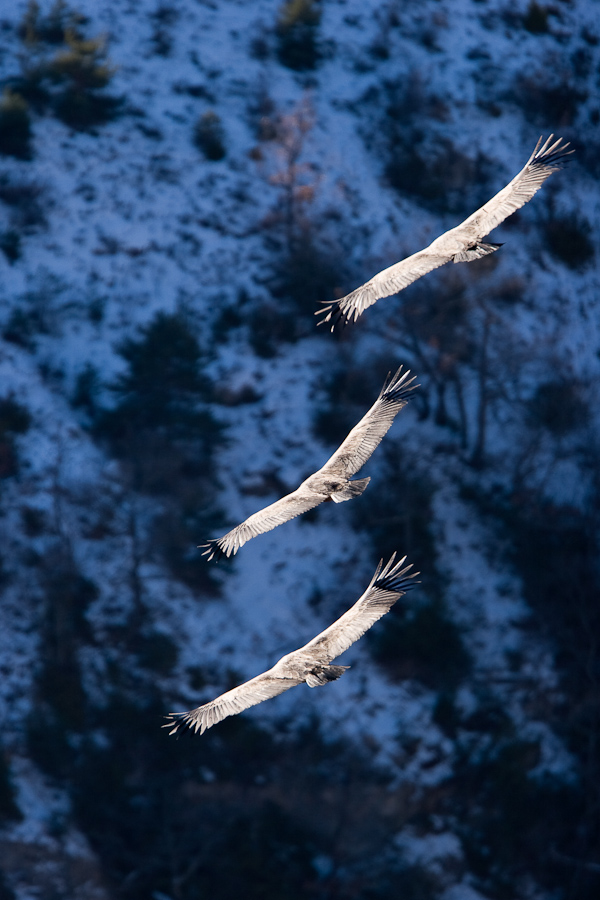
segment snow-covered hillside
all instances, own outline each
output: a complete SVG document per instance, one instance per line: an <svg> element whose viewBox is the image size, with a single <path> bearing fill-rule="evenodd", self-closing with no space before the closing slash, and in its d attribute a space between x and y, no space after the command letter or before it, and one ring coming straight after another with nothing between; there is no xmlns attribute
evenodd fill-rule
<svg viewBox="0 0 600 900"><path fill-rule="evenodd" d="M591 898L598 889L600 815L598 550L600 481L597 402L600 348L597 271L600 6L592 0L564 2L293 0L80 1L76 6L16 3L0 7L0 326L0 647L3 762L0 766L0 897L255 898ZM422 584L340 660L352 669L323 691L293 690L197 737L170 740L160 726L169 710L191 708L263 670L312 637L359 598L380 559L396 549L422 570ZM463 219L516 175L542 133L571 139L577 153L528 204L491 235L505 247L483 261L441 269L373 307L343 331L316 328L315 311ZM349 504L328 504L252 541L230 562L207 563L196 545L227 530L319 469L401 362L417 373L421 387L362 471L373 478L365 495Z"/></svg>

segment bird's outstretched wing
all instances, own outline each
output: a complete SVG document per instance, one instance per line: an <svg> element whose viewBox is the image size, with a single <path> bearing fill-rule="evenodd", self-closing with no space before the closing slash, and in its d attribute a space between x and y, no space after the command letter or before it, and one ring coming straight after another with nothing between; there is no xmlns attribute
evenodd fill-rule
<svg viewBox="0 0 600 900"><path fill-rule="evenodd" d="M201 546L209 560L232 556L249 540L276 527L317 506L327 498L327 491L319 490L315 482L329 475L337 479L345 479L356 473L369 458L391 426L396 415L407 404L407 396L418 385L413 385L416 375L409 379L410 370L403 374L401 365L395 375L387 380L375 403L349 434L340 447L318 472L311 476L295 491L254 514L220 538L210 540ZM368 480L363 482L354 481L348 485L347 492L350 496L362 493ZM335 496L340 499L350 499L341 491Z"/></svg>
<svg viewBox="0 0 600 900"><path fill-rule="evenodd" d="M391 426L396 415L408 402L408 395L419 385L413 384L416 376L409 378L410 370L402 373L402 365L393 376L387 379L376 401L361 420L351 431L338 449L319 471L324 474L329 473L349 477L357 472L370 457Z"/></svg>
<svg viewBox="0 0 600 900"><path fill-rule="evenodd" d="M457 227L456 232L463 230L469 235L471 231L479 241L518 209L527 203L542 186L547 178L562 167L566 158L576 151L567 149L571 144L560 138L552 143L554 137L552 133L541 147L543 137L540 137L533 152L524 167L508 184L483 206Z"/></svg>
<svg viewBox="0 0 600 900"><path fill-rule="evenodd" d="M207 729L229 716L237 714L251 707L280 694L303 682L304 678L283 678L275 675L269 670L221 695L214 700L190 711L169 714L169 721L162 727L170 728L169 734L173 734L186 726L201 734Z"/></svg>
<svg viewBox="0 0 600 900"><path fill-rule="evenodd" d="M306 681L312 687L337 679L347 667L326 665L346 650L392 607L399 597L417 583L413 580L418 573L408 574L413 565L404 566L406 557L395 563L395 552L384 567L382 559L367 589L355 604L334 623L303 647L283 657L274 667L211 701L193 710L169 714L168 721L163 727L170 729L170 735L185 727L201 733L224 719L278 695Z"/></svg>
<svg viewBox="0 0 600 900"><path fill-rule="evenodd" d="M206 548L202 555L206 555L208 560L217 559L235 554L247 541L256 536L271 530L320 504L325 498L300 486L298 489L254 514L219 539L211 539L200 547Z"/></svg>
<svg viewBox="0 0 600 900"><path fill-rule="evenodd" d="M395 563L395 552L385 566L381 560L368 587L356 603L335 622L302 648L302 652L313 651L318 657L330 662L347 650L357 640L396 603L399 597L416 584L414 580L418 572L408 574L412 568L412 564L405 566L406 556Z"/></svg>
<svg viewBox="0 0 600 900"><path fill-rule="evenodd" d="M399 292L424 275L450 261L448 256L437 253L431 253L424 249L381 271L366 283L342 298L332 303L320 301L328 304L314 313L323 316L317 324L331 323L331 332L341 320L344 325L356 320L364 311L378 300Z"/></svg>
<svg viewBox="0 0 600 900"><path fill-rule="evenodd" d="M354 291L337 301L328 303L314 314L323 316L318 325L331 322L331 331L340 319L345 323L356 320L364 310L382 298L397 293L425 274L451 261L473 260L496 250L501 245L495 244L481 245L481 240L503 221L532 198L551 174L561 168L565 160L575 150L567 150L569 143L560 138L553 142L553 134L542 144L541 136L527 163L512 181L483 206L457 226L434 240L428 247L385 269ZM463 252L457 254L455 249L456 241L462 239L464 243Z"/></svg>

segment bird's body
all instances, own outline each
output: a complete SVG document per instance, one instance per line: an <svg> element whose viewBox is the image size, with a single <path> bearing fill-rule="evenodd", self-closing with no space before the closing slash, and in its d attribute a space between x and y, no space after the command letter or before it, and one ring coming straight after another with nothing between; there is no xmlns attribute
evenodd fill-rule
<svg viewBox="0 0 600 900"><path fill-rule="evenodd" d="M338 679L349 666L331 665L332 660L339 656L364 634L375 622L391 609L399 597L415 584L413 580L418 573L407 574L412 566L404 566L406 556L396 564L395 553L384 567L382 559L367 589L355 604L330 626L301 648L282 657L272 668L196 709L186 712L170 714L170 720L165 727L171 728L170 735L187 726L201 733L223 719L280 694L302 683L317 687Z"/></svg>
<svg viewBox="0 0 600 900"><path fill-rule="evenodd" d="M560 138L552 143L554 135L550 136L543 145L541 136L527 163L511 182L479 209L460 224L435 239L428 247L385 269L354 291L334 303L329 303L315 315L324 315L319 324L331 322L331 331L339 319L346 323L358 318L363 311L380 299L398 292L429 272L449 262L473 261L497 250L502 244L486 243L481 240L514 212L530 200L549 176L560 168L565 158L575 151L566 149L569 145Z"/></svg>
<svg viewBox="0 0 600 900"><path fill-rule="evenodd" d="M412 385L415 377L408 379L409 371L402 374L402 365L393 377L388 379L373 406L352 430L339 448L320 470L311 475L293 492L254 514L221 538L211 540L205 545L208 558L234 555L247 541L280 525L328 500L340 503L363 494L371 478L351 480L372 454L391 426L396 415L407 403L407 395L418 385Z"/></svg>

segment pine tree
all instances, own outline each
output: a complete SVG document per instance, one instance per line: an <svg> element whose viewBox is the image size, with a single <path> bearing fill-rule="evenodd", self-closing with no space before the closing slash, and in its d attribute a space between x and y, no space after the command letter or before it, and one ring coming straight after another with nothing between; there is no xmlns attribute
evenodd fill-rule
<svg viewBox="0 0 600 900"><path fill-rule="evenodd" d="M98 436L107 441L112 451L122 461L131 489L160 497L160 506L152 526L152 541L177 576L195 587L213 590L212 582L195 546L221 524L221 515L216 506L217 479L214 469L214 452L222 441L222 427L215 419L207 405L211 395L211 383L202 371L205 360L199 344L183 315L160 312L141 332L140 337L127 339L117 349L128 368L109 386L117 404L98 416L95 428Z"/></svg>
<svg viewBox="0 0 600 900"><path fill-rule="evenodd" d="M19 93L13 92L9 89L5 89L0 100L0 154L8 155L27 160L31 158L31 125L27 101Z"/></svg>

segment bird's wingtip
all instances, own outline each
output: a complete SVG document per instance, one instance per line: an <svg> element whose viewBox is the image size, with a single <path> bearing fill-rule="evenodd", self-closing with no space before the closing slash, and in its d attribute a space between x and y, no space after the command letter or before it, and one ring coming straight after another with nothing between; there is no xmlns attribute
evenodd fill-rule
<svg viewBox="0 0 600 900"><path fill-rule="evenodd" d="M374 582L374 586L386 590L390 590L398 593L403 594L420 582L415 580L420 573L419 571L411 572L413 564L404 565L407 558L405 554L396 564L395 559L396 553L394 552L386 565L381 568ZM380 566L384 563L382 559Z"/></svg>
<svg viewBox="0 0 600 900"><path fill-rule="evenodd" d="M348 319L344 314L341 309L338 302L331 303L328 301L319 301L327 304L324 309L315 310L315 315L322 315L326 313L317 323L318 326L331 322L330 330L332 333L341 320L344 327L348 323Z"/></svg>
<svg viewBox="0 0 600 900"><path fill-rule="evenodd" d="M204 551L201 555L207 557L207 561L211 561L214 559L216 563L226 555L219 542L221 539L211 539L203 544L199 545L197 549L200 549Z"/></svg>
<svg viewBox="0 0 600 900"><path fill-rule="evenodd" d="M185 720L186 713L170 713L164 718L168 721L160 727L172 729L168 733L169 736L180 733L180 730L184 728L187 723Z"/></svg>
<svg viewBox="0 0 600 900"><path fill-rule="evenodd" d="M414 383L417 377L416 375L411 375L410 368L403 372L403 367L401 364L395 374L388 373L388 376L381 392L381 398L386 398L395 400L402 399L409 399L408 394L421 385Z"/></svg>
<svg viewBox="0 0 600 900"><path fill-rule="evenodd" d="M554 134L550 134L540 148L543 138L541 135L530 159L530 164L535 167L542 166L553 170L561 168L572 154L576 152L574 148L566 149L571 146L571 141L565 141L561 136L553 142Z"/></svg>

